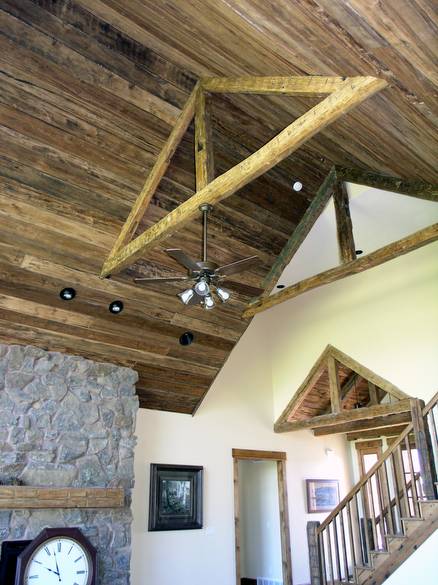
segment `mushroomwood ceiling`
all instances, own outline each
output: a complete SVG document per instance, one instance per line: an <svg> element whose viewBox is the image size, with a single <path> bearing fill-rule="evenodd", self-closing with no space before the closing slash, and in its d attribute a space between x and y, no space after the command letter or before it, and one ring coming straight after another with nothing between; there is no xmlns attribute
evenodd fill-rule
<svg viewBox="0 0 438 585"><path fill-rule="evenodd" d="M333 164L376 171L406 178L437 182L436 168L438 104L436 97L438 34L433 0L302 0L269 2L265 0L127 0L1 0L0 15L0 340L9 343L28 343L134 367L139 373L138 393L143 407L193 413L248 324L239 317L249 300L258 294L260 285ZM277 167L218 205L211 219L210 256L222 264L259 253L261 267L238 277L232 302L207 313L200 307L183 307L175 296L178 286L134 286L132 276L180 274L179 267L158 247L129 269L109 280L100 280L97 275L149 171L198 77L209 75L370 75L387 79L389 86L312 139ZM216 176L236 164L315 104L317 100L276 96L214 95L213 102ZM194 193L193 127L189 129L138 231L150 226ZM181 247L196 258L200 255L201 222L193 222L167 240L165 247ZM77 288L77 298L69 304L60 300L57 293L67 284ZM111 315L106 307L114 299L123 299L126 308L120 316ZM194 332L195 342L186 348L177 339L186 329ZM296 194L290 187L293 179L303 181L304 190Z"/></svg>

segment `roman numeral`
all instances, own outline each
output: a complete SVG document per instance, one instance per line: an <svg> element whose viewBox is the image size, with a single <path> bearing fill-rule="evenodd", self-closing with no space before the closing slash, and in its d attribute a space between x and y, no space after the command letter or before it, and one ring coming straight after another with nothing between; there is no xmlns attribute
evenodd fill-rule
<svg viewBox="0 0 438 585"><path fill-rule="evenodd" d="M73 548L73 545L72 545L68 553L68 556L70 554Z"/></svg>
<svg viewBox="0 0 438 585"><path fill-rule="evenodd" d="M83 558L83 555L80 556L74 561L75 563L79 561L79 560Z"/></svg>
<svg viewBox="0 0 438 585"><path fill-rule="evenodd" d="M59 554L61 551L61 549L62 543L60 542L57 543L57 548Z"/></svg>
<svg viewBox="0 0 438 585"><path fill-rule="evenodd" d="M80 574L85 574L85 570L79 570L81 571L77 571L78 576Z"/></svg>
<svg viewBox="0 0 438 585"><path fill-rule="evenodd" d="M41 565L42 563L39 561L35 559L33 559L33 563L34 562Z"/></svg>
<svg viewBox="0 0 438 585"><path fill-rule="evenodd" d="M44 549L48 556L52 556L51 555L49 548L46 546L45 545Z"/></svg>
<svg viewBox="0 0 438 585"><path fill-rule="evenodd" d="M27 578L30 579L34 579L39 577L39 575L31 575Z"/></svg>

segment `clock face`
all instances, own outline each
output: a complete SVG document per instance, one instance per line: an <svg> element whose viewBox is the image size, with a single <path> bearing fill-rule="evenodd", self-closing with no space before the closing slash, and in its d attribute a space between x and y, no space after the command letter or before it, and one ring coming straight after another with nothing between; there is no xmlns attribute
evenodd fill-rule
<svg viewBox="0 0 438 585"><path fill-rule="evenodd" d="M87 552L81 544L75 540L71 538L61 536L44 541L34 552L27 563L23 584L26 585L88 585L92 572L92 563Z"/></svg>

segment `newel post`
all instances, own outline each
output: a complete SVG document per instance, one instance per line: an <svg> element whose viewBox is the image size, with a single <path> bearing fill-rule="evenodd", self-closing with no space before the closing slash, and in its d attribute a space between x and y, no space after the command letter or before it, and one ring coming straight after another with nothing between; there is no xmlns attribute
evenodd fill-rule
<svg viewBox="0 0 438 585"><path fill-rule="evenodd" d="M309 521L307 524L307 532L309 555L310 575L311 585L322 585L323 581L322 578L322 563L318 535L317 530L321 523L317 521Z"/></svg>
<svg viewBox="0 0 438 585"><path fill-rule="evenodd" d="M420 469L424 494L427 500L435 500L435 482L437 478L433 454L431 438L427 421L423 415L424 401L417 399L411 399L411 413L415 439L415 444L418 452Z"/></svg>

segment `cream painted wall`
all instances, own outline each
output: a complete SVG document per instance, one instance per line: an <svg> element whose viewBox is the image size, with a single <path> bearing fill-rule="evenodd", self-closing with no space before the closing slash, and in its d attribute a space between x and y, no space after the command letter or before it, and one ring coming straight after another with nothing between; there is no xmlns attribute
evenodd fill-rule
<svg viewBox="0 0 438 585"><path fill-rule="evenodd" d="M349 470L346 464L347 450L343 438L334 436L315 439L308 431L277 435L272 432L273 423L327 344L331 343L414 396L428 399L438 388L438 242L382 266L314 291L278 306L256 317L229 358L195 417L141 410L137 422L138 444L135 457L136 485L133 496L133 540L132 585L234 585L234 545L233 492L231 448L286 450L294 585L309 582L305 528L307 520L322 520L324 516L306 514L304 479L312 477L340 478L342 495L349 486ZM205 468L205 526L203 530L187 532L147 533L149 463L202 464ZM398 218L397 196L382 200L383 216L376 210L370 215L364 200L356 193L355 221L360 239L358 243L366 252L382 245L382 237L394 239L438 220L438 206L432 207L426 202L402 197L403 215ZM301 278L300 270L314 272L327 266L319 262L327 249L326 261L330 262L333 247L326 239L334 234L329 207L309 236L309 241L281 278ZM373 190L368 195L378 208L379 198ZM329 458L324 454L329 446L335 454Z"/></svg>
<svg viewBox="0 0 438 585"><path fill-rule="evenodd" d="M281 535L280 520L277 461L249 461L239 461L240 533L241 569L241 576L253 579L260 578L282 581Z"/></svg>
<svg viewBox="0 0 438 585"><path fill-rule="evenodd" d="M306 535L306 523L308 519L323 519L324 515L308 515L305 510L305 493L304 478L319 477L340 478L342 494L349 488L349 471L345 463L346 457L345 441L341 437L314 438L309 431L278 435L273 432L273 412L271 370L265 341L266 322L260 318L257 323L251 324L224 367L195 417L140 409L137 421L138 443L135 456L136 483L133 495L133 540L132 585L235 585L234 542L234 518L232 448L242 448L286 451L294 584L309 583ZM205 466L204 513L204 530L173 532L147 533L149 463L199 464ZM329 458L325 455L325 448L333 448L335 455Z"/></svg>

